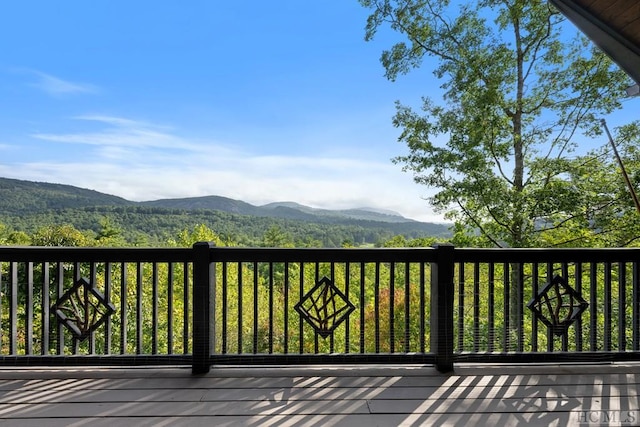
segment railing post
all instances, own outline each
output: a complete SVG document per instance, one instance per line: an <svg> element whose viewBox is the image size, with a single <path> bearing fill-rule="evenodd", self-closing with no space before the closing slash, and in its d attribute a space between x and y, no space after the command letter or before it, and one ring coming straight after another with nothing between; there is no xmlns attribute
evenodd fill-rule
<svg viewBox="0 0 640 427"><path fill-rule="evenodd" d="M431 349L435 354L437 370L444 373L453 371L453 358L454 332L453 328L454 298L454 246L450 244L438 244L434 246L436 250L436 260L431 266L431 315L430 327Z"/></svg>
<svg viewBox="0 0 640 427"><path fill-rule="evenodd" d="M193 269L193 311L192 315L193 327L193 351L192 374L204 374L210 372L210 359L213 352L214 322L214 312L215 267L210 257L210 249L214 247L214 243L206 242L198 242L193 245L194 254Z"/></svg>

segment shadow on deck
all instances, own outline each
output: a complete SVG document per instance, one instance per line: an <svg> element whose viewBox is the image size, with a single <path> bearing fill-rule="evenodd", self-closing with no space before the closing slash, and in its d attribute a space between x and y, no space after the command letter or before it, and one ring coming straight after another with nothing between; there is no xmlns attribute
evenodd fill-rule
<svg viewBox="0 0 640 427"><path fill-rule="evenodd" d="M638 394L640 379L640 363L615 363L611 364L523 365L457 365L454 374L441 374L430 366L385 366L233 367L215 368L207 375L193 376L188 368L4 368L0 370L0 424L25 426L176 425L198 426L203 425L355 426L438 425L448 426L517 425L563 426L570 425L638 425L640 421Z"/></svg>

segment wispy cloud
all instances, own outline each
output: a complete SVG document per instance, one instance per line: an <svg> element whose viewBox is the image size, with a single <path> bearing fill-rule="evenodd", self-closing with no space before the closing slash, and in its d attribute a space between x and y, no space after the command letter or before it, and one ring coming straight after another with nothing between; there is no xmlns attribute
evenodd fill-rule
<svg viewBox="0 0 640 427"><path fill-rule="evenodd" d="M115 147L125 147L141 149L148 148L155 148L189 150L198 150L199 146L172 134L163 127L156 126L145 122L110 116L97 115L77 116L74 120L97 123L106 126L96 131L67 133L61 134L39 133L30 135L37 139L60 143L94 145L100 147L105 150L109 150Z"/></svg>
<svg viewBox="0 0 640 427"><path fill-rule="evenodd" d="M36 78L35 82L30 83L30 86L37 88L52 96L60 96L78 94L94 94L100 92L96 86L89 84L69 81L37 70L22 70Z"/></svg>

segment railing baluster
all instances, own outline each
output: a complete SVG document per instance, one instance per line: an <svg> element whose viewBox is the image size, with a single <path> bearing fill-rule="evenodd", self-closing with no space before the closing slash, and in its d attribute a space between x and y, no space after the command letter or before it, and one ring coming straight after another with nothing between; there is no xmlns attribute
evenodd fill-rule
<svg viewBox="0 0 640 427"><path fill-rule="evenodd" d="M10 326L10 334L9 355L17 355L17 334L18 326L17 328L18 319L17 321L18 301L18 264L15 262L10 262L10 273L11 277L10 282L10 314L9 318Z"/></svg>
<svg viewBox="0 0 640 427"><path fill-rule="evenodd" d="M375 266L374 299L374 319L375 327L374 325L375 347L375 353L380 353L380 293L380 263L376 261Z"/></svg>
<svg viewBox="0 0 640 427"><path fill-rule="evenodd" d="M3 327L4 325L4 317L5 307L4 309L5 302L5 298L7 293L6 290L6 285L5 280L3 276L4 266L3 268L4 263L0 260L0 353L4 353L4 338L5 336Z"/></svg>
<svg viewBox="0 0 640 427"><path fill-rule="evenodd" d="M97 286L97 282L96 280L97 276L96 267L96 263L92 262L90 265L90 277L89 281L92 286ZM88 339L88 352L91 356L95 354L95 331L92 331ZM85 298L85 307L89 308L89 293L85 290L84 294Z"/></svg>
<svg viewBox="0 0 640 427"><path fill-rule="evenodd" d="M335 265L332 261L330 264L330 278L331 282L335 284ZM330 345L330 353L334 353L335 351L335 345L334 336L332 333L329 337Z"/></svg>
<svg viewBox="0 0 640 427"><path fill-rule="evenodd" d="M619 271L618 286L618 351L626 351L626 264L619 261L618 266Z"/></svg>
<svg viewBox="0 0 640 427"><path fill-rule="evenodd" d="M317 331L314 330L314 353L317 354L319 353L319 337ZM320 267L319 262L315 262L315 265L314 284L319 282L320 277Z"/></svg>
<svg viewBox="0 0 640 427"><path fill-rule="evenodd" d="M274 328L273 324L274 314L274 301L273 297L274 285L274 267L273 262L269 262L268 267L268 273L269 277L268 284L268 353L271 354L273 353L273 342Z"/></svg>
<svg viewBox="0 0 640 427"><path fill-rule="evenodd" d="M605 351L611 351L611 323L612 319L611 315L612 313L611 309L612 283L612 276L611 272L612 266L611 262L606 262L604 266L604 309L603 313L604 329L604 340L603 345Z"/></svg>
<svg viewBox="0 0 640 427"><path fill-rule="evenodd" d="M394 313L395 303L395 263L391 262L389 270L390 281L389 298L389 342L389 352L394 354L395 350L395 317Z"/></svg>
<svg viewBox="0 0 640 427"><path fill-rule="evenodd" d="M237 262L238 274L238 329L238 354L244 353L243 342L243 266L242 262Z"/></svg>
<svg viewBox="0 0 640 427"><path fill-rule="evenodd" d="M141 262L138 262L136 265L136 311L136 354L143 354L143 308L142 304L143 296L143 266Z"/></svg>
<svg viewBox="0 0 640 427"><path fill-rule="evenodd" d="M561 346L562 351L567 352L568 350L568 336L569 332L568 329L562 337L562 348ZM562 277L564 277L568 284L569 280L569 276L568 265L565 261L565 263L562 263Z"/></svg>
<svg viewBox="0 0 640 427"><path fill-rule="evenodd" d="M72 287L81 277L81 268L80 263L76 262L74 262L73 267L73 276L71 284ZM73 350L73 354L75 355L79 354L80 346L80 341L74 336L72 339ZM85 296L86 298L86 294L85 292Z"/></svg>
<svg viewBox="0 0 640 427"><path fill-rule="evenodd" d="M298 316L299 332L299 353L302 354L304 353L304 323L303 319ZM304 294L304 277L305 263L301 261L300 265L299 288L299 300L301 300Z"/></svg>
<svg viewBox="0 0 640 427"><path fill-rule="evenodd" d="M517 346L516 350L519 352L523 352L524 348L524 263L517 263L517 301L516 309L517 317Z"/></svg>
<svg viewBox="0 0 640 427"><path fill-rule="evenodd" d="M127 351L127 344L128 338L127 334L128 322L128 270L126 263L122 262L120 265L121 276L120 281L120 354L125 354Z"/></svg>
<svg viewBox="0 0 640 427"><path fill-rule="evenodd" d="M480 348L480 279L480 265L477 261L474 265L473 278L474 283L473 292L474 292L473 297L473 352L479 352Z"/></svg>
<svg viewBox="0 0 640 427"><path fill-rule="evenodd" d="M56 267L56 284L57 282L56 291L56 300L60 298L64 293L64 264L60 262L57 262ZM57 354L61 356L64 352L65 345L64 332L64 326L61 322L56 320L57 328Z"/></svg>
<svg viewBox="0 0 640 427"><path fill-rule="evenodd" d="M633 262L632 265L632 323L633 351L640 351L640 274L638 262Z"/></svg>
<svg viewBox="0 0 640 427"><path fill-rule="evenodd" d="M284 294L284 323L283 327L284 341L284 345L283 350L284 354L289 354L289 288L290 284L289 277L289 269L290 267L289 262L284 262L284 289L283 287Z"/></svg>
<svg viewBox="0 0 640 427"><path fill-rule="evenodd" d="M42 326L40 339L41 343L40 354L44 356L49 354L49 339L50 333L49 326L51 298L49 283L50 278L49 273L49 263L44 261L41 265L42 271L42 286L41 311L41 320ZM0 270L3 268L0 265ZM0 312L0 318L2 315ZM2 283L1 279L0 283Z"/></svg>
<svg viewBox="0 0 640 427"><path fill-rule="evenodd" d="M228 279L227 262L222 262L222 310L221 315L222 319L221 330L221 354L227 354L227 343L228 321L227 305L228 291Z"/></svg>
<svg viewBox="0 0 640 427"><path fill-rule="evenodd" d="M359 302L360 326L359 324L360 332L360 353L365 353L365 289L365 263L361 261L360 266L360 283Z"/></svg>
<svg viewBox="0 0 640 427"><path fill-rule="evenodd" d="M464 305L465 297L464 293L465 283L465 268L464 263L458 263L458 302L457 335L457 349L460 353L465 350L464 334L465 332L464 317Z"/></svg>
<svg viewBox="0 0 640 427"><path fill-rule="evenodd" d="M26 263L25 304L25 338L24 349L26 355L33 355L33 311L34 295L33 291L34 285L34 263L31 262Z"/></svg>
<svg viewBox="0 0 640 427"><path fill-rule="evenodd" d="M582 316L579 316L575 324L576 341L576 351L583 351L583 327ZM582 263L576 261L575 266L575 274L576 290L578 294L582 295L583 288L582 281L583 270L582 269Z"/></svg>
<svg viewBox="0 0 640 427"><path fill-rule="evenodd" d="M532 292L531 299L536 298L538 294L539 290L539 263L535 262L532 265ZM537 353L538 349L538 320L535 316L531 316L532 340L532 351Z"/></svg>
<svg viewBox="0 0 640 427"><path fill-rule="evenodd" d="M410 342L411 338L410 333L410 323L411 319L410 314L410 306L411 302L410 295L410 263L405 261L404 276L404 294L405 298L404 303L405 307L404 318L404 347L403 351L406 353L410 353Z"/></svg>
<svg viewBox="0 0 640 427"><path fill-rule="evenodd" d="M509 270L509 264L505 262L503 265L503 294L504 298L503 303L503 347L502 351L504 352L511 351L510 346L511 342L510 337L510 318L511 314L510 309L510 293L511 283Z"/></svg>
<svg viewBox="0 0 640 427"><path fill-rule="evenodd" d="M152 323L151 346L151 354L157 354L158 350L158 293L158 266L157 262L153 262L152 265Z"/></svg>
<svg viewBox="0 0 640 427"><path fill-rule="evenodd" d="M192 312L193 305L191 299L190 286L194 286L193 280L191 280L193 276L193 265L188 262L184 262L183 265L183 341L182 345L183 349L183 354L189 354L192 347L190 347L191 326Z"/></svg>
<svg viewBox="0 0 640 427"><path fill-rule="evenodd" d="M489 335L488 352L494 352L495 350L495 280L495 265L492 261L488 265L488 329Z"/></svg>
<svg viewBox="0 0 640 427"><path fill-rule="evenodd" d="M419 315L420 335L419 340L420 350L421 354L426 352L426 293L426 273L425 271L427 267L426 263L420 261L420 282L419 286L420 286L419 292L420 296L420 311ZM434 331L430 328L429 332L430 336ZM432 353L435 350L431 349Z"/></svg>
<svg viewBox="0 0 640 427"><path fill-rule="evenodd" d="M254 262L253 265L253 348L252 350L255 355L258 351L258 300L258 268L259 266L257 262Z"/></svg>
<svg viewBox="0 0 640 427"><path fill-rule="evenodd" d="M589 307L590 311L590 351L594 352L598 350L597 339L598 314L597 297L597 264L593 260L590 264L590 303Z"/></svg>
<svg viewBox="0 0 640 427"><path fill-rule="evenodd" d="M107 301L111 301L112 297L112 265L109 261L105 265L105 277L104 281L105 285L104 296ZM104 331L105 329L104 348L103 353L107 355L111 354L112 336L112 320L110 315L105 322Z"/></svg>
<svg viewBox="0 0 640 427"><path fill-rule="evenodd" d="M174 330L174 299L174 290L175 282L174 277L175 271L175 267L173 262L168 262L167 277L167 354L172 355L174 352L174 336L173 338Z"/></svg>
<svg viewBox="0 0 640 427"><path fill-rule="evenodd" d="M345 280L344 293L347 299L350 300L350 293L349 295L350 287L350 267L351 265L348 261L345 265ZM345 348L344 352L349 354L350 350L350 317L348 317L345 323Z"/></svg>
<svg viewBox="0 0 640 427"><path fill-rule="evenodd" d="M552 331L548 327L547 332L547 352L554 352L554 336ZM551 262L547 262L546 267L546 283L550 283L554 276L553 264Z"/></svg>

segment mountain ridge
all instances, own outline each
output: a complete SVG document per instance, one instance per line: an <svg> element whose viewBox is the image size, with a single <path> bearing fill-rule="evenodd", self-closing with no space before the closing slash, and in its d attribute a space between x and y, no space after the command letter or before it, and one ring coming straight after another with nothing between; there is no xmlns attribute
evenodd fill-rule
<svg viewBox="0 0 640 427"><path fill-rule="evenodd" d="M366 208L338 210L314 208L294 202L275 202L260 206L221 196L209 196L154 200L142 202L136 202L93 190L68 185L0 178L0 225L5 224L15 231L33 232L44 226L55 224L69 224L80 230L91 230L97 234L105 218L123 229L132 239L141 233L150 236L158 242L183 230L202 224L222 234L256 243L267 229L274 227L285 229L303 243L309 239L319 241L327 247L338 247L342 241L352 241L361 244L373 244L397 235L402 235L409 239L423 237L449 238L451 234L447 224L419 222L388 211L379 212Z"/></svg>
<svg viewBox="0 0 640 427"><path fill-rule="evenodd" d="M172 209L181 209L189 211L201 209L217 210L234 214L308 220L315 217L328 217L381 222L404 223L402 222L431 224L407 218L394 211L366 207L343 209L330 209L310 207L293 201L278 201L260 205L255 205L241 200L215 195L192 197L161 199L137 202L94 190L63 184L13 179L0 177L0 212L7 214L46 209L81 208L99 206L142 206ZM29 192L37 197L28 198L24 196Z"/></svg>

